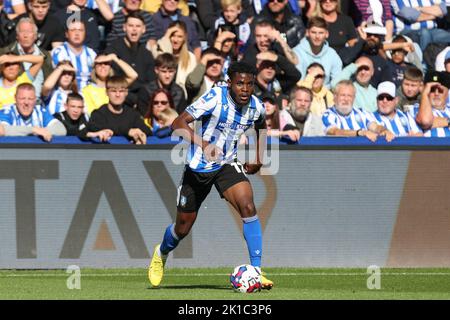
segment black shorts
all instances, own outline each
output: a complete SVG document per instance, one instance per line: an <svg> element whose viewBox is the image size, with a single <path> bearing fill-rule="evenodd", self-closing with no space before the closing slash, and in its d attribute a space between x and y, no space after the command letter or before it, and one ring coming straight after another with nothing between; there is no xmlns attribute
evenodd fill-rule
<svg viewBox="0 0 450 320"><path fill-rule="evenodd" d="M197 212L199 209L202 203L211 190L213 184L214 185L222 198L224 198L223 194L227 189L236 184L243 181L249 181L244 171L242 163L237 162L230 164L226 164L218 170L213 172L203 173L193 171L186 165L181 182L178 188L177 203L178 210L182 212Z"/></svg>

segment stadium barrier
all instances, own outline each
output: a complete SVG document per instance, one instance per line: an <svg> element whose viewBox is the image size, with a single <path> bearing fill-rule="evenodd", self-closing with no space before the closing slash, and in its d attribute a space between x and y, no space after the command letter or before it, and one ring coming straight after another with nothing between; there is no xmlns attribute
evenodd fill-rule
<svg viewBox="0 0 450 320"><path fill-rule="evenodd" d="M366 267L370 265L385 267L450 267L450 198L448 194L450 177L450 139L401 138L388 145L382 139L373 144L362 138L304 138L299 145L281 145L278 174L250 176L264 233L263 266L310 267ZM144 146L129 145L125 139L115 138L114 144L80 144L76 138L59 137L50 145L34 137L0 139L0 200L2 207L0 218L0 268L64 268L73 264L83 267L146 267L155 244L161 241L166 226L174 220L176 209L176 187L181 177L183 166L171 162L173 143L167 140ZM238 215L213 189L202 206L192 233L182 242L168 261L168 267L204 267L231 266L249 262Z"/></svg>

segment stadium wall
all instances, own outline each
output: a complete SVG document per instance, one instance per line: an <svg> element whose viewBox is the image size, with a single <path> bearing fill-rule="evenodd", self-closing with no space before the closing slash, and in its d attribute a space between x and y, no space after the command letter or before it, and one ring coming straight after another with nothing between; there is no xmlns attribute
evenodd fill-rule
<svg viewBox="0 0 450 320"><path fill-rule="evenodd" d="M279 171L276 175L250 176L257 206L264 230L264 266L309 267L365 267L372 265L395 267L450 267L450 199L448 195L450 176L450 150L428 151L406 150L341 150L335 147L328 150L292 148L281 149ZM73 264L83 267L146 267L155 244L161 241L164 230L175 216L176 187L181 177L183 165L172 163L170 148L123 148L111 146L104 148L33 147L24 145L19 147L2 147L0 151L0 202L2 206L0 218L0 268L64 268ZM237 265L248 261L239 217L214 189L203 204L192 233L182 243L168 261L168 267L208 267Z"/></svg>

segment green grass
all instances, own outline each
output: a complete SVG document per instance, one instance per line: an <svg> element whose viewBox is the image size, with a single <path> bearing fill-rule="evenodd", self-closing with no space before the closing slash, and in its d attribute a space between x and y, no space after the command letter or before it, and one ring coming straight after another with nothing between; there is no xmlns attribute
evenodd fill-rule
<svg viewBox="0 0 450 320"><path fill-rule="evenodd" d="M64 270L0 270L0 299L137 299L198 300L216 299L237 300L241 299L252 300L260 300L269 299L274 300L325 299L450 299L450 269L381 269L381 290L368 290L366 284L369 276L364 269L328 269L270 268L264 269L268 277L276 283L272 290L251 294L241 294L233 291L229 283L228 274L232 268L197 269L168 269L161 287L156 289L149 286L145 269L81 269L81 290L69 290L65 284L69 276Z"/></svg>

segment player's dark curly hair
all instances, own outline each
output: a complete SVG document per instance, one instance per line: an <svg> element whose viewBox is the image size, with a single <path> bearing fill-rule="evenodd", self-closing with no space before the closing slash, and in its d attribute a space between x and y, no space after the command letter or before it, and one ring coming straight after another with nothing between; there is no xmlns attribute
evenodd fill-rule
<svg viewBox="0 0 450 320"><path fill-rule="evenodd" d="M232 80L235 74L238 73L243 73L250 74L254 76L256 76L256 68L252 65L249 64L245 62L240 61L238 62L233 62L230 66L228 70L227 74L230 80Z"/></svg>

